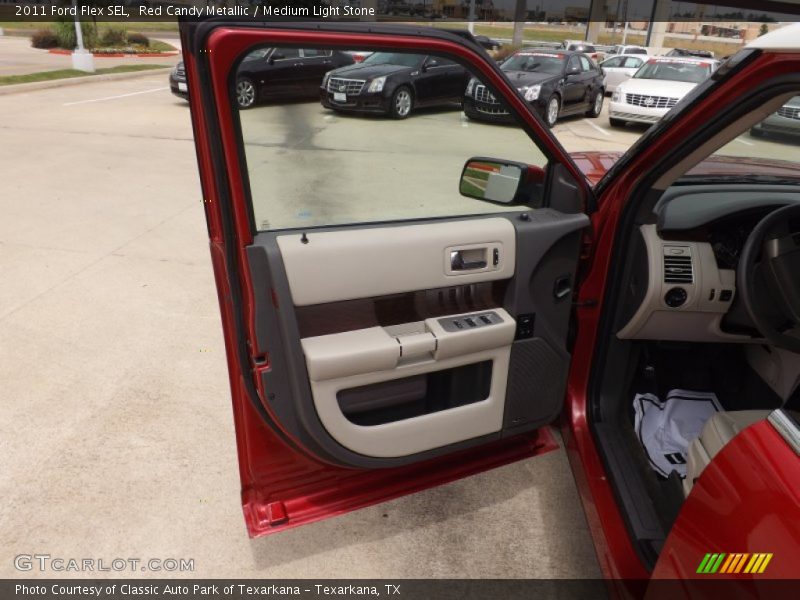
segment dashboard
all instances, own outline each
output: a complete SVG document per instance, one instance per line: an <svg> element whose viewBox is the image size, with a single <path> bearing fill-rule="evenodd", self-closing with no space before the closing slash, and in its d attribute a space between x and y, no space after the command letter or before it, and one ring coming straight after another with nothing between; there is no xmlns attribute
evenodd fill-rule
<svg viewBox="0 0 800 600"><path fill-rule="evenodd" d="M706 185L676 185L665 192L653 209L655 223L640 225L637 256L632 257L632 281L638 281L638 290L631 299L633 305L624 325L617 333L618 338L708 342L762 342L736 295L736 270L742 249L751 231L762 218L774 209L800 200L800 191L797 186L757 184L728 184L711 186Z"/></svg>

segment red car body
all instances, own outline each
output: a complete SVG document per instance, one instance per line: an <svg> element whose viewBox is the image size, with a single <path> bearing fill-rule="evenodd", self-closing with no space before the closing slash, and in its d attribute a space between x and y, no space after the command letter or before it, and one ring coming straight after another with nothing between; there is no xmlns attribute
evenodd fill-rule
<svg viewBox="0 0 800 600"><path fill-rule="evenodd" d="M489 62L476 62L475 53L452 41L409 36L218 27L201 44L183 31L186 63L211 251L223 323L234 410L244 512L249 535L259 536L343 513L554 449L557 445L546 429L407 466L374 470L337 467L296 449L302 445L285 429L269 427L250 402L252 384L242 372L238 336L256 337L245 305L253 292L243 247L253 241L238 157L233 153L215 155L210 120L216 120L223 148L237 147L236 132L230 119L230 97L224 92L230 66L244 50L269 38L271 43L323 44L327 47L397 48L445 52L464 59L488 81L507 92L507 102L526 119L527 126L541 137L543 146L557 156L564 151ZM655 142L626 156L620 168L618 152L575 152L566 167L587 184L581 191L587 203L595 186L597 209L592 216L591 237L587 239L583 280L577 298L577 334L568 381L561 430L603 573L607 578L637 581L650 578L691 578L706 552L773 552L770 577L798 577L796 562L800 545L800 458L766 421L746 430L722 451L694 487L651 575L634 548L602 460L595 444L588 415L588 387L615 236L621 211L641 176L658 160L663 148L679 145L722 108L771 78L800 71L800 52L763 53L730 80L724 81L694 103L692 110L679 113ZM210 56L208 77L214 84L217 115L209 115L198 100L204 97L198 56ZM692 175L725 175L736 171L737 163L713 158L694 169ZM776 161L750 162L763 174L798 177L797 171ZM636 595L642 589L620 582L617 592ZM226 214L220 198L230 197L231 214ZM219 175L221 167L227 172L229 189ZM231 285L232 280L242 283L240 291ZM269 359L255 370L269 368ZM269 391L258 387L260 398Z"/></svg>

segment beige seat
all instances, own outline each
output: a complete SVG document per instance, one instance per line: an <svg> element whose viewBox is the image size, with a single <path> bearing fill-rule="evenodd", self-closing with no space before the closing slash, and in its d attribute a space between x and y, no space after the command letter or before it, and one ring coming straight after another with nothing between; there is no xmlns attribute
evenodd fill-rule
<svg viewBox="0 0 800 600"><path fill-rule="evenodd" d="M741 411L720 412L713 415L705 424L699 436L688 447L687 474L683 483L685 493L687 497L694 483L713 458L734 436L747 427L767 417L773 411L769 410L747 410Z"/></svg>

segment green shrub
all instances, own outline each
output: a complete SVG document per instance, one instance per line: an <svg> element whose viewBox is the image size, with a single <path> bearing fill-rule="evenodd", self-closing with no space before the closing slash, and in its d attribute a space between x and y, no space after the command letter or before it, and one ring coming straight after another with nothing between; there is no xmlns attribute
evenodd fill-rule
<svg viewBox="0 0 800 600"><path fill-rule="evenodd" d="M46 49L54 48L58 47L58 39L55 33L52 29L46 28L48 29L42 29L35 31L31 38L31 46L35 48Z"/></svg>
<svg viewBox="0 0 800 600"><path fill-rule="evenodd" d="M127 40L130 45L137 45L146 47L150 45L150 41L148 37L140 33L134 32L127 35Z"/></svg>
<svg viewBox="0 0 800 600"><path fill-rule="evenodd" d="M126 45L128 36L125 28L120 26L111 26L104 30L100 38L100 45L107 47L121 47Z"/></svg>
<svg viewBox="0 0 800 600"><path fill-rule="evenodd" d="M71 19L63 19L55 21L55 33L59 47L64 49L73 50L77 47L77 42L74 21ZM81 28L83 37L84 47L90 49L96 47L97 36L97 32L95 27L91 23L81 22Z"/></svg>

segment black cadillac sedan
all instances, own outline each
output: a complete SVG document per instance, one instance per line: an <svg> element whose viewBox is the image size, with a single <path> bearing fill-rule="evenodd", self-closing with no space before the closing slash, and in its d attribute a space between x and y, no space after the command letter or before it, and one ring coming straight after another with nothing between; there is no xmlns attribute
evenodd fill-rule
<svg viewBox="0 0 800 600"><path fill-rule="evenodd" d="M262 101L277 99L299 100L316 98L320 84L326 72L332 69L356 63L351 53L320 49L272 48L261 48L247 54L238 67L235 94L237 104L240 109L247 109ZM175 95L188 100L188 90L184 65L181 60L172 70L169 78L171 91Z"/></svg>
<svg viewBox="0 0 800 600"><path fill-rule="evenodd" d="M325 107L337 111L385 114L401 120L408 117L415 108L438 105L460 105L469 76L465 68L451 61L440 57L402 53L376 52L369 56L361 63L333 70L326 74L319 91L321 103Z"/></svg>
<svg viewBox="0 0 800 600"><path fill-rule="evenodd" d="M238 66L235 95L238 106L242 109L249 108L258 102L276 99L311 99L316 97L320 83L327 72L342 66L355 64L354 58L350 54L335 50L284 48L262 48L249 53Z"/></svg>
<svg viewBox="0 0 800 600"><path fill-rule="evenodd" d="M499 66L524 97L550 127L554 126L559 117L570 115L581 114L594 118L598 116L602 110L604 95L603 74L601 69L583 53L561 50L522 49L511 56ZM512 118L509 113L480 81L472 78L467 85L464 100L464 113L471 119L499 122L510 122Z"/></svg>

